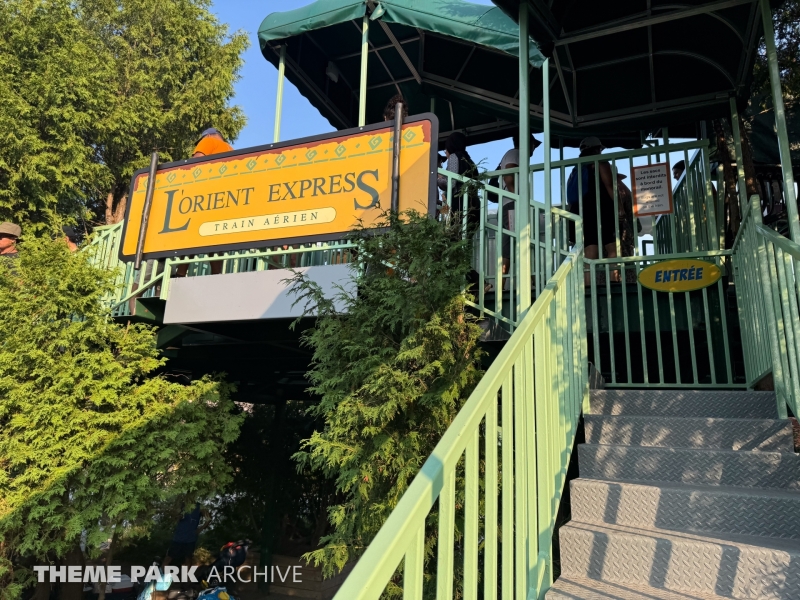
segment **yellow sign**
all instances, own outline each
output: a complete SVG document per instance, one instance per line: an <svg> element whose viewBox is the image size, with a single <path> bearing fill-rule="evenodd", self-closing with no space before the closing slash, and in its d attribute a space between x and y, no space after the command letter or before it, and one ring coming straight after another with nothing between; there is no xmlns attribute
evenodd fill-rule
<svg viewBox="0 0 800 600"><path fill-rule="evenodd" d="M143 250L144 259L151 258L340 239L357 224L372 225L391 205L393 123L382 124L305 139L166 164L158 168ZM432 114L407 119L401 131L399 209L435 214L436 198L436 146L438 123ZM131 260L135 255L142 219L149 173L146 168L135 174L132 181L120 254L123 260Z"/></svg>
<svg viewBox="0 0 800 600"><path fill-rule="evenodd" d="M690 259L675 259L652 264L641 271L638 278L641 285L652 290L666 292L687 292L702 289L715 283L721 278L721 270L717 265L705 261Z"/></svg>

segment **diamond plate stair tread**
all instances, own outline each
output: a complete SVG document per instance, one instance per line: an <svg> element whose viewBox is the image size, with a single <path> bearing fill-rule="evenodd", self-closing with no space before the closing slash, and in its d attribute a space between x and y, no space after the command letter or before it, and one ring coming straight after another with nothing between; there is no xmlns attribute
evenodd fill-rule
<svg viewBox="0 0 800 600"><path fill-rule="evenodd" d="M763 488L739 488L724 486L703 486L668 483L646 483L616 482L579 478L570 483L571 518L584 523L615 524L641 528L654 528L710 534L723 533L800 540L800 491Z"/></svg>
<svg viewBox="0 0 800 600"><path fill-rule="evenodd" d="M644 585L613 583L578 577L565 577L561 576L545 595L546 600L730 600L716 594L680 593Z"/></svg>
<svg viewBox="0 0 800 600"><path fill-rule="evenodd" d="M793 452L793 434L791 421L772 419L730 419L634 416L622 415L585 415L586 442L595 444L618 445L634 445L652 447L717 448L719 449Z"/></svg>
<svg viewBox="0 0 800 600"><path fill-rule="evenodd" d="M594 579L610 582L646 585L681 593L717 594L727 598L777 600L797 600L800 595L800 542L750 536L719 535L709 536L655 529L641 529L617 525L598 525L572 521L559 529L562 576Z"/></svg>
<svg viewBox="0 0 800 600"><path fill-rule="evenodd" d="M774 392L730 391L631 390L591 390L591 414L622 415L688 417L771 419L777 419L777 407Z"/></svg>
<svg viewBox="0 0 800 600"><path fill-rule="evenodd" d="M584 444L578 445L579 471L581 477L617 481L675 482L704 485L726 485L740 487L760 487L790 489L800 489L800 455L775 452L741 452L726 450L669 448Z"/></svg>

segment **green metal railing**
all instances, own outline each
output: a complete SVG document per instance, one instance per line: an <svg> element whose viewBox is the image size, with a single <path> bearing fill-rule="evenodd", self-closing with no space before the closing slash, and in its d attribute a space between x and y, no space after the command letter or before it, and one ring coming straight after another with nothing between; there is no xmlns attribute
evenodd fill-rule
<svg viewBox="0 0 800 600"><path fill-rule="evenodd" d="M439 598L452 598L456 587L464 600L488 600L538 597L552 585L552 537L581 409L588 403L583 266L583 250L579 245L566 258L518 324L517 329L479 383L335 597L339 600L366 600L379 598L390 581L402 586L404 600L422 600L426 587ZM435 510L438 533L432 557L425 554L425 532ZM463 558L463 577L456 581L456 556ZM455 519L463 520L463 537L455 539ZM457 506L457 498L463 498L463 506Z"/></svg>
<svg viewBox="0 0 800 600"><path fill-rule="evenodd" d="M348 241L311 244L293 248L265 248L222 253L216 256L198 255L194 257L179 257L144 261L139 271L133 268L133 263L120 261L118 257L122 231L122 222L114 225L96 228L92 240L86 250L91 253L93 263L100 267L116 271L116 287L112 296L107 299L116 317L131 316L136 298L159 298L165 301L168 297L170 284L180 266L187 265L186 277L211 275L210 262L222 261L222 274L249 272L278 268L302 267L349 263L352 258L351 250L356 245Z"/></svg>
<svg viewBox="0 0 800 600"><path fill-rule="evenodd" d="M481 318L490 317L505 325L512 332L518 321L517 309L522 288L519 273L521 251L518 233L513 225L503 222L504 206L515 212L519 202L519 195L494 186L440 169L438 174L446 180L443 202L449 206L468 206L471 194L477 197L480 204L479 219L473 226L473 266L479 278L474 292L475 302L467 303L477 310ZM576 216L558 208L552 208L550 216L550 239L547 238L547 208L544 203L532 200L529 207L531 280L529 284L533 299L540 294L552 273L548 268L555 269L570 254L569 223L575 222ZM516 181L519 168L484 173L483 177L514 175ZM463 232L466 236L470 227L468 216L462 211L460 215ZM503 264L503 240L507 242L507 266Z"/></svg>
<svg viewBox="0 0 800 600"><path fill-rule="evenodd" d="M707 288L690 292L664 293L645 288L638 283L638 274L647 266L675 258L700 260L714 263L724 271L724 262L730 251L714 251L590 260L585 259L591 283L591 314L587 315L593 362L596 368L605 375L607 387L633 387L744 388L746 382L736 377L732 358L729 319L725 294L726 284L722 279ZM608 284L615 272L619 274L619 283Z"/></svg>
<svg viewBox="0 0 800 600"><path fill-rule="evenodd" d="M688 166L676 188L673 214L660 219L654 232L656 254L643 256L638 242L638 223L628 199L622 193L622 179L614 178L612 187L615 219L614 241L617 257L603 257L605 250L600 247L601 259L585 259L588 306L587 317L590 359L604 376L608 387L745 387L745 382L737 361L738 350L730 336L736 325L736 314L729 314L726 278L709 288L693 292L668 294L644 288L638 283L639 272L650 264L674 258L703 260L716 263L725 273L729 252L721 250L710 176L707 141L701 140L612 152L551 162L554 203L559 197L562 207L566 205L567 178L580 165L594 165L595 178L588 183L595 192L596 211L601 212L599 162L608 162L613 174L632 173L634 168L664 161L669 154L682 153ZM560 249L569 245L567 231L559 231L554 221L553 229L554 247ZM530 166L533 183L542 183L546 166L541 163ZM534 206L543 185L532 185ZM584 227L597 227L598 239L603 239L599 223L584 223ZM578 178L579 198L584 199L583 180ZM553 207L553 216L569 214ZM582 199L577 211L583 214Z"/></svg>
<svg viewBox="0 0 800 600"><path fill-rule="evenodd" d="M116 291L107 301L112 305L114 316L123 317L132 315L136 298L168 298L170 285L181 265L188 266L186 277L211 275L210 262L222 261L222 273L241 273L277 268L303 267L350 263L355 244L345 241L313 244L290 248L264 248L225 253L215 256L179 257L145 261L139 270L135 270L131 262L121 262L118 257L123 223L98 228L88 248L96 265L117 271ZM518 300L521 290L518 274L520 251L517 232L498 223L498 211L492 212L493 203L488 201L488 194L494 194L498 201L495 208L509 202L513 207L518 204L519 195L441 169L438 173L447 179L446 203L452 207L456 196L460 194L462 205L467 207L471 194L480 199L480 218L473 231L474 252L473 265L479 279L475 291L475 302L469 302L481 316L494 319L511 333L518 322ZM532 269L531 287L538 296L551 273L546 272L546 253L550 250L554 257L550 264L557 265L568 254L567 223L574 216L554 208L551 215L551 229L555 242L545 242L545 204L533 201L530 207L532 236L530 249ZM508 243L508 266L503 267L502 248L504 236ZM461 212L464 233L468 230L467 215ZM516 174L517 168L502 172Z"/></svg>
<svg viewBox="0 0 800 600"><path fill-rule="evenodd" d="M760 197L754 194L751 198L733 249L733 261L743 341L746 372L749 387L771 372L777 397L779 417L786 418L788 407L796 417L800 414L800 309L800 279L796 275L800 259L800 245L764 226L762 222Z"/></svg>
<svg viewBox="0 0 800 600"><path fill-rule="evenodd" d="M717 250L724 247L724 218L717 218L717 214L724 215L724 198L720 194L716 194L711 179L709 159L709 149L705 140L686 144L669 145L661 148L682 152L684 163L686 167L673 191L674 214L660 216L654 229L655 248L658 253L665 254ZM694 148L691 159L688 152Z"/></svg>

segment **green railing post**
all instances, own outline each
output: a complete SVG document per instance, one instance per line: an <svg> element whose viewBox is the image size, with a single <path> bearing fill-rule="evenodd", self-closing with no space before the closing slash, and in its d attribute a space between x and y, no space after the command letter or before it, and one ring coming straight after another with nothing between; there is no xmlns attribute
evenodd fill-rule
<svg viewBox="0 0 800 600"><path fill-rule="evenodd" d="M368 35L369 29L369 17L365 14L363 18L362 31L361 70L360 68L359 108L358 126L363 127L366 123L366 106L367 84L367 72L369 48L369 39Z"/></svg>
<svg viewBox="0 0 800 600"><path fill-rule="evenodd" d="M770 80L775 116L776 126L784 185L784 197L787 209L790 231L790 236L793 241L800 243L800 222L798 218L797 198L796 198L785 112L777 60L777 55L771 10L768 0L760 0L761 12L768 62Z"/></svg>
<svg viewBox="0 0 800 600"><path fill-rule="evenodd" d="M740 214L745 214L747 205L747 193L745 181L745 175L743 163L743 155L741 141L741 134L739 124L739 116L735 98L731 96L730 100L731 118L731 122L737 166L737 174L739 191L740 205Z"/></svg>
<svg viewBox="0 0 800 600"><path fill-rule="evenodd" d="M543 134L544 156L544 202L546 207L545 216L545 242L547 246L545 250L545 278L549 278L553 272L552 224L551 169L551 149L549 79L549 57L542 64L542 74L543 96L542 100L543 112Z"/></svg>
<svg viewBox="0 0 800 600"><path fill-rule="evenodd" d="M529 36L527 3L521 2L519 8L519 101L520 105L519 116L519 170L517 191L519 195L518 206L515 212L515 226L519 248L518 279L517 320L520 320L523 313L531 306L530 213L530 196L529 192L530 170L530 97L529 74Z"/></svg>
<svg viewBox="0 0 800 600"><path fill-rule="evenodd" d="M783 367L775 301L777 283L770 270L769 266L767 241L759 234L755 226L753 232L756 238L756 247L760 269L759 273L764 303L764 310L766 318L769 337L773 379L776 393L778 416L782 419L787 418L787 409L788 392L784 378ZM761 204L759 195L752 195L751 200L750 213L756 226L761 223Z"/></svg>
<svg viewBox="0 0 800 600"><path fill-rule="evenodd" d="M280 138L280 133L282 113L282 107L285 73L286 43L281 44L280 53L278 73L277 94L275 116L273 136L273 143L279 142Z"/></svg>

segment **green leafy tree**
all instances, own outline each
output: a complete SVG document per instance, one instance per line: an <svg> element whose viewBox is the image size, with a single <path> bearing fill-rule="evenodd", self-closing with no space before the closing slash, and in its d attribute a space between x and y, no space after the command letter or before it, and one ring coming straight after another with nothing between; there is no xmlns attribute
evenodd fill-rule
<svg viewBox="0 0 800 600"><path fill-rule="evenodd" d="M68 2L57 0L8 0L0 4L0 220L10 220L21 223L46 223L53 212L74 215L80 213L84 198L111 184L106 170L98 159L92 141L100 137L99 123L113 95L108 82L113 74L97 43L80 24Z"/></svg>
<svg viewBox="0 0 800 600"><path fill-rule="evenodd" d="M785 102L792 103L800 99L800 0L786 0L775 7L772 12L779 71ZM762 109L767 106L771 107L769 76L765 42L762 37L756 57L752 89L752 97L764 102Z"/></svg>
<svg viewBox="0 0 800 600"><path fill-rule="evenodd" d="M112 550L149 533L156 512L182 509L197 499L215 495L231 480L231 470L224 460L225 447L237 438L242 418L229 398L229 386L208 377L184 386L154 373L164 362L158 355L153 330L143 325L121 325L112 321L102 299L112 286L111 274L91 266L86 253L70 253L64 242L27 238L19 259L0 261L0 331L4 332L0 349L0 598L15 598L30 579L26 565L55 561L65 564L65 557L75 551L83 535L88 553L96 553L99 543L112 538Z"/></svg>
<svg viewBox="0 0 800 600"><path fill-rule="evenodd" d="M201 129L214 125L233 140L245 123L240 108L228 106L248 42L243 32L230 35L211 13L209 0L6 0L0 8L0 217L44 229L52 213L99 222L118 222L124 214L127 189L134 170L148 165L150 153L158 147L162 161L188 157Z"/></svg>
<svg viewBox="0 0 800 600"><path fill-rule="evenodd" d="M318 323L303 339L314 349L314 363L309 375L313 391L322 399L310 412L324 421L324 427L306 440L296 458L301 467L309 466L334 479L343 501L328 509L332 532L321 539L322 548L308 554L329 576L363 553L447 428L481 376L478 340L482 331L467 312L462 287L470 267L471 251L454 227L409 212L400 218L389 216L377 226L387 228L379 236L366 229L359 230L354 279L358 294L342 291L334 298L326 298L318 287L301 275L295 277L299 301L317 309ZM428 541L429 550L436 541L431 537Z"/></svg>

